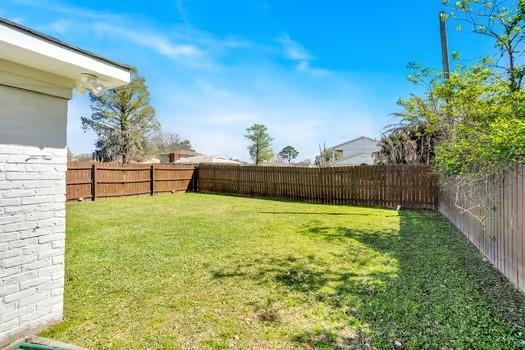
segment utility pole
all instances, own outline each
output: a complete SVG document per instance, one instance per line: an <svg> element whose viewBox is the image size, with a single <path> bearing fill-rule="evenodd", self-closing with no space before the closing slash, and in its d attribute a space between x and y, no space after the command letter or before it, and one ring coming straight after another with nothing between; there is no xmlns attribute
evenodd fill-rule
<svg viewBox="0 0 525 350"><path fill-rule="evenodd" d="M444 76L444 81L447 82L450 77L450 71L449 58L448 45L446 25L446 14L443 10L439 14L440 32L441 42L442 60ZM446 105L445 108L446 113L445 114L445 120L451 125L455 124L453 118L451 118L452 112L449 104L449 100L447 97L445 100Z"/></svg>
<svg viewBox="0 0 525 350"><path fill-rule="evenodd" d="M446 14L442 10L439 14L440 31L441 41L442 60L444 76L445 80L448 80L450 76L449 53L448 50L448 45L446 25Z"/></svg>

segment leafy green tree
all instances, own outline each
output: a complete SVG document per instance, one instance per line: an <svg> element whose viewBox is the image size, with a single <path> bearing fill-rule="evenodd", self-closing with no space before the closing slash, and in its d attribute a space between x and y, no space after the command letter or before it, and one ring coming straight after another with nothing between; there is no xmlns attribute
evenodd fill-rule
<svg viewBox="0 0 525 350"><path fill-rule="evenodd" d="M496 204L498 187L491 185L517 164L525 162L525 91L513 89L507 77L497 72L490 66L480 64L474 67L453 71L445 82L440 79L441 72L431 72L427 92L422 96L413 96L401 102L405 109L402 115L406 121L411 122L425 120L428 135L437 135L434 151L433 167L443 181L450 181L455 184L456 205L484 225L486 219ZM479 203L477 211L471 211L472 207L465 203Z"/></svg>
<svg viewBox="0 0 525 350"><path fill-rule="evenodd" d="M458 30L466 23L476 33L491 40L495 47L494 57L482 58L478 64L467 67L458 64L448 80L443 79L443 73L437 70L423 69L417 65L411 64L416 73L408 78L414 83L424 88L426 92L398 101L403 111L397 114L401 119L400 126L391 130L383 139L381 152L384 159L390 157L399 162L414 159L432 163L443 177L459 177L468 182L486 180L500 175L515 163L523 161L524 139L513 132L521 129L525 115L524 111L525 43L525 0L506 0L502 1L480 0L461 0L452 2L448 19L458 20ZM509 125L515 126L511 131Z"/></svg>
<svg viewBox="0 0 525 350"><path fill-rule="evenodd" d="M114 161L118 160L127 163L132 160L140 160L145 156L151 140L160 130L160 125L155 116L155 111L150 104L150 94L143 77L134 69L132 73L131 81L128 85L105 91L100 97L90 93L91 109L91 116L82 118L82 125L85 130L92 130L97 134L96 153L97 158L107 161Z"/></svg>
<svg viewBox="0 0 525 350"><path fill-rule="evenodd" d="M495 48L493 57L482 58L478 63L467 66L458 63L447 79L443 72L410 65L417 72L408 79L423 88L423 92L398 101L403 111L397 114L401 119L400 127L393 130L383 141L381 156L405 162L413 156L417 158L425 154L442 180L454 182L456 191L456 206L478 219L482 225L496 203L497 194L493 183L515 165L525 162L525 90L524 86L525 72L525 0L504 0L500 1L478 0L461 0L452 2L448 19L455 19L472 27L474 32L493 41ZM479 203L474 211L468 203ZM456 60L460 54L454 54Z"/></svg>
<svg viewBox="0 0 525 350"><path fill-rule="evenodd" d="M525 55L525 0L502 0L498 1L490 0L465 0L453 1L443 0L444 3L452 8L449 14L449 18L455 18L459 19L458 30L462 30L463 24L467 24L474 32L483 36L489 39L493 42L496 49L496 53L490 60L491 66L498 70L503 72L507 79L509 87L512 91L523 89L525 74L525 62L523 59Z"/></svg>
<svg viewBox="0 0 525 350"><path fill-rule="evenodd" d="M285 160L290 164L292 160L296 159L298 157L299 153L293 146L286 146L280 151L278 155L280 159Z"/></svg>
<svg viewBox="0 0 525 350"><path fill-rule="evenodd" d="M514 165L525 161L525 95L525 91L516 91L508 85L508 81L488 68L480 66L464 71L455 73L449 82L434 87L433 92L447 102L442 110L432 120L433 125L441 130L443 136L436 148L436 165L441 174L447 176L458 176L464 178L469 178L473 181L484 181L501 175Z"/></svg>
<svg viewBox="0 0 525 350"><path fill-rule="evenodd" d="M100 133L95 143L95 148L94 155L96 160L100 162L108 162L112 161L123 160L121 153L121 145L120 138L117 132L113 132L107 129L104 133Z"/></svg>
<svg viewBox="0 0 525 350"><path fill-rule="evenodd" d="M251 143L248 148L251 159L258 165L263 162L269 161L273 158L274 154L272 150L272 144L273 138L269 135L268 130L266 126L261 124L255 124L250 127L246 129L246 133L245 136Z"/></svg>

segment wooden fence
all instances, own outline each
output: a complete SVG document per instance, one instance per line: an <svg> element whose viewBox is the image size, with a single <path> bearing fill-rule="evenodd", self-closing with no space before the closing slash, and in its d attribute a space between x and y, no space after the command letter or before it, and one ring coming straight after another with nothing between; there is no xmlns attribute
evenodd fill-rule
<svg viewBox="0 0 525 350"><path fill-rule="evenodd" d="M125 196L166 193L184 192L193 187L195 167L163 164L131 164L80 162L69 162L66 178L66 196L68 201L83 199L95 200L101 198Z"/></svg>
<svg viewBox="0 0 525 350"><path fill-rule="evenodd" d="M483 216L487 216L483 224L476 217L481 217L481 210L473 200L457 203L455 185L450 183L442 189L439 202L439 211L453 223L480 251L490 262L516 286L525 292L525 208L524 204L525 180L525 165L520 165L508 173L488 191L494 194L493 206L483 209ZM463 208L470 208L474 215L468 214Z"/></svg>
<svg viewBox="0 0 525 350"><path fill-rule="evenodd" d="M438 189L436 179L432 174L429 167L418 165L386 166L365 166L318 168L283 167L210 165L199 165L198 190L202 192L224 193L259 196L331 204L349 204L393 208L399 205L405 208L436 209Z"/></svg>

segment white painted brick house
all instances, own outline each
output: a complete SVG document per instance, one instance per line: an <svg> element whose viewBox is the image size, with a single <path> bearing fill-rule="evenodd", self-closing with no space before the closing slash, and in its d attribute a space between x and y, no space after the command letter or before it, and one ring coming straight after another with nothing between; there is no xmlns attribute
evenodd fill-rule
<svg viewBox="0 0 525 350"><path fill-rule="evenodd" d="M74 87L80 86L97 91L126 84L130 78L130 68L113 62L0 18L0 346L20 336L37 330L62 319L63 308L65 232L65 179L67 156L66 142L67 106Z"/></svg>

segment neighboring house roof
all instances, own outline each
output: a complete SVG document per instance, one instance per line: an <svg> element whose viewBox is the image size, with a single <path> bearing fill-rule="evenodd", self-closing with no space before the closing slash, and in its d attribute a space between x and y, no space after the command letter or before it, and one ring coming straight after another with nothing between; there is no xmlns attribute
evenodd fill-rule
<svg viewBox="0 0 525 350"><path fill-rule="evenodd" d="M0 17L0 59L42 71L50 73L69 79L73 88L80 81L83 74L89 74L96 77L104 88L112 88L127 84L130 80L130 67L105 58L88 51L79 48L6 19Z"/></svg>
<svg viewBox="0 0 525 350"><path fill-rule="evenodd" d="M369 137L363 136L356 138L345 142L332 147L330 148L332 149L336 149L341 147L342 146L353 143L360 140L367 140L378 143L379 141L375 139Z"/></svg>
<svg viewBox="0 0 525 350"><path fill-rule="evenodd" d="M154 157L144 160L141 162L139 162L145 164L156 163L160 163L160 159L155 157Z"/></svg>
<svg viewBox="0 0 525 350"><path fill-rule="evenodd" d="M191 150L178 150L171 152L163 153L160 155L167 155L174 154L182 156L192 156L203 155L199 153Z"/></svg>
<svg viewBox="0 0 525 350"><path fill-rule="evenodd" d="M313 167L314 165L314 161L312 160L304 160L294 164L297 166L300 167Z"/></svg>
<svg viewBox="0 0 525 350"><path fill-rule="evenodd" d="M210 163L231 164L235 164L240 165L241 163L236 161L230 160L223 156L217 155L200 155L198 156L188 157L180 159L174 162L177 164L191 164Z"/></svg>

